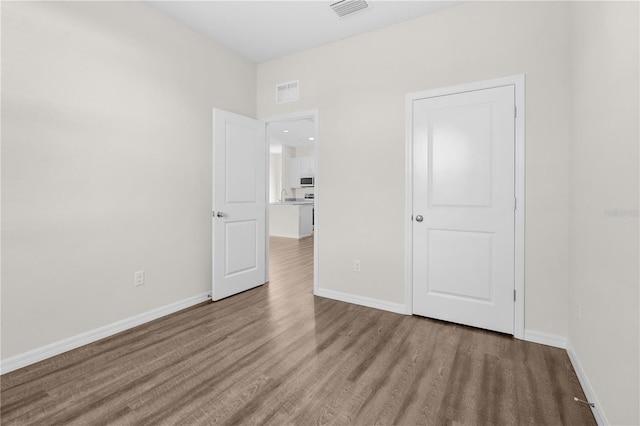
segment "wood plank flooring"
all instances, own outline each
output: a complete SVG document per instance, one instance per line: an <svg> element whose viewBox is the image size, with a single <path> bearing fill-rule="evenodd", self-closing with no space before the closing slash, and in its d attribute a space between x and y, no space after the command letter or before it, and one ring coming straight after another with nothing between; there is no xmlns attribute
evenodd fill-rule
<svg viewBox="0 0 640 426"><path fill-rule="evenodd" d="M312 237L299 240L271 238L271 283L215 303L205 303L3 376L1 380L1 425L106 425L196 425L200 424L345 425L487 425L595 425L589 408L573 401L573 396L584 397L565 351L522 341L504 335L418 317L405 316L313 296Z"/></svg>

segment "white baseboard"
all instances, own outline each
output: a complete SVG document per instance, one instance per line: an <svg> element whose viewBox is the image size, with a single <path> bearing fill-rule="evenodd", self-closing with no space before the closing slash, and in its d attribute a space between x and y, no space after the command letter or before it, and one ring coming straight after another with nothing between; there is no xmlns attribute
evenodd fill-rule
<svg viewBox="0 0 640 426"><path fill-rule="evenodd" d="M65 352L110 336L145 323L176 312L206 301L210 298L208 294L202 294L128 318L72 337L35 349L0 361L0 374L4 374L60 354Z"/></svg>
<svg viewBox="0 0 640 426"><path fill-rule="evenodd" d="M385 301L351 294L338 291L319 288L315 293L316 296L323 297L340 301L373 308L392 312L407 315L407 309L405 305Z"/></svg>
<svg viewBox="0 0 640 426"><path fill-rule="evenodd" d="M576 353L569 340L567 343L567 353L583 390L587 401L594 403L595 407L592 407L592 412L598 425L603 426L610 425L610 424L595 393Z"/></svg>
<svg viewBox="0 0 640 426"><path fill-rule="evenodd" d="M596 406L591 408L598 426L610 425L604 413L579 359L567 337L531 330L525 330L524 336L524 340L532 342L560 348L566 350L584 393L587 401L594 403Z"/></svg>
<svg viewBox="0 0 640 426"><path fill-rule="evenodd" d="M524 338L523 340L535 343L543 344L549 346L566 349L567 345L567 338L564 336L541 332L540 331L525 329L524 334Z"/></svg>

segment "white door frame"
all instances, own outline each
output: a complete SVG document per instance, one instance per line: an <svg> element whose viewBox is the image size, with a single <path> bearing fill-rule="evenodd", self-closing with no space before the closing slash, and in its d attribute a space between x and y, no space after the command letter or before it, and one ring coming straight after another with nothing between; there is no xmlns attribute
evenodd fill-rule
<svg viewBox="0 0 640 426"><path fill-rule="evenodd" d="M407 314L413 314L413 265L412 260L413 240L412 225L413 203L413 102L420 99L511 85L515 87L515 104L517 113L515 117L515 195L516 199L515 222L515 282L516 298L514 309L514 336L519 339L524 339L524 311L525 307L524 266L525 194L525 75L516 75L507 77L417 92L406 95L405 187L405 308Z"/></svg>
<svg viewBox="0 0 640 426"><path fill-rule="evenodd" d="M295 121L305 119L314 119L315 134L314 149L315 153L314 158L314 221L314 263L313 267L314 285L314 294L317 294L319 286L319 258L318 253L320 229L319 224L320 211L319 206L320 203L319 190L321 179L319 179L320 170L319 163L319 142L320 138L319 131L319 109L310 110L269 117L260 120L265 122L267 127L270 123L288 121ZM269 210L267 207L265 228L266 234L266 270L265 281L269 281ZM265 148L267 152L266 159L266 184L265 188L267 200L269 199L269 163L270 161L268 132L265 132Z"/></svg>

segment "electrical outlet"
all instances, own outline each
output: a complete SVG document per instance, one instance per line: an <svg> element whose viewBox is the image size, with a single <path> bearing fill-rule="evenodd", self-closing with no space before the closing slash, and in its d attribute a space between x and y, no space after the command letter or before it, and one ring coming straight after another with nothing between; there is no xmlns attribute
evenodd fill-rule
<svg viewBox="0 0 640 426"><path fill-rule="evenodd" d="M359 272L361 271L361 267L360 260L354 260L353 267L353 271L355 272Z"/></svg>
<svg viewBox="0 0 640 426"><path fill-rule="evenodd" d="M144 271L142 270L140 271L135 272L134 277L134 285L136 286L140 286L145 284L145 280Z"/></svg>

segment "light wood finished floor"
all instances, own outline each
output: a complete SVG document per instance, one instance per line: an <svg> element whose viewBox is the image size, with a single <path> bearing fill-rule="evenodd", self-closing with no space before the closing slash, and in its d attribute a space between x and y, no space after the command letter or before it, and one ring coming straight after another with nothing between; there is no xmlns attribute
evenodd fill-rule
<svg viewBox="0 0 640 426"><path fill-rule="evenodd" d="M584 397L565 351L525 342L494 333L417 317L405 316L316 297L312 293L312 237L298 240L271 238L272 259L270 284L215 303L205 303L3 376L1 382L2 424L84 425L101 424L130 425L252 424L429 425L526 425L595 425L589 408L573 401L573 396Z"/></svg>

